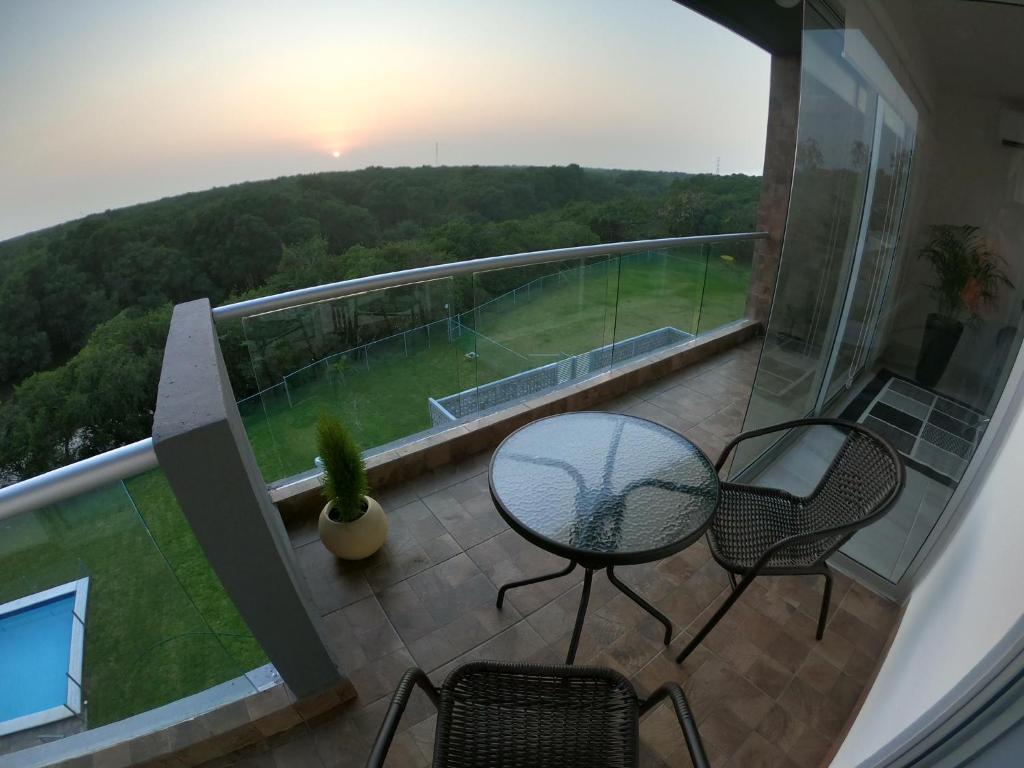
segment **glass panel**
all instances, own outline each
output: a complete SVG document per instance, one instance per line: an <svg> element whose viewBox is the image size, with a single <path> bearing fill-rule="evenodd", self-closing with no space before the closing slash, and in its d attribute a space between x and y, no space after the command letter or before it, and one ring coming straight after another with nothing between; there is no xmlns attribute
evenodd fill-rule
<svg viewBox="0 0 1024 768"><path fill-rule="evenodd" d="M863 423L888 439L902 455L908 471L905 490L884 519L853 537L842 552L889 581L899 583L940 519L982 439L1020 347L1024 316L1024 259L1018 246L1024 233L1024 164L1017 148L999 141L1009 93L1020 94L1019 79L1000 69L976 70L968 62L988 59L988 40L999 39L1011 46L1024 22L1022 9L959 3L935 3L935 23L922 28L912 22L914 15L889 10L908 3L884 4L885 17L894 20L893 29L879 29L882 3L853 0L844 4L848 28L829 31L806 3L797 164L778 291L746 428L817 412ZM776 483L799 493L808 490L837 444L826 433L813 444L799 435L749 466L764 444L746 448L747 479ZM950 57L943 29L981 29L958 57ZM896 55L893 40L915 41L913 58ZM854 212L858 193L867 201L862 215ZM841 163L844 143L849 160Z"/></svg>
<svg viewBox="0 0 1024 768"><path fill-rule="evenodd" d="M857 242L868 172L867 161L874 132L876 99L859 74L843 62L843 34L829 28L812 9L807 7L803 46L797 156L780 273L764 345L744 425L745 431L804 416L813 412L834 340ZM745 442L736 453L733 472L741 470L768 447L765 439Z"/></svg>
<svg viewBox="0 0 1024 768"><path fill-rule="evenodd" d="M342 419L364 451L379 449L395 441L447 425L430 403L471 386L476 366L467 356L469 340L461 338L454 280L448 279L358 295L245 318L245 335L259 392L238 404L261 469L268 483L314 468L316 420L322 411Z"/></svg>
<svg viewBox="0 0 1024 768"><path fill-rule="evenodd" d="M739 241L729 243L711 244L707 246L707 271L700 317L699 331L702 333L746 317L746 299L751 275L754 241Z"/></svg>
<svg viewBox="0 0 1024 768"><path fill-rule="evenodd" d="M129 481L141 508L120 482L70 500L0 522L0 640L0 669L11 663L24 677L25 686L8 686L9 670L3 672L5 684L0 687L0 722L0 755L106 724L157 707L238 677L265 660L197 548L160 473L152 473Z"/></svg>
<svg viewBox="0 0 1024 768"><path fill-rule="evenodd" d="M876 139L869 163L872 178L868 190L869 205L863 225L863 233L854 267L853 281L835 354L835 359L825 399L829 403L843 392L852 388L857 377L869 363L872 355L879 315L895 259L910 167L913 132L904 120L880 97L876 126Z"/></svg>
<svg viewBox="0 0 1024 768"><path fill-rule="evenodd" d="M454 418L461 418L504 405L609 369L611 361L618 273L618 259L599 258L498 270L473 274L473 309L460 315L460 331L472 348L467 355L475 365L475 384L453 397L438 401Z"/></svg>
<svg viewBox="0 0 1024 768"><path fill-rule="evenodd" d="M655 350L692 339L697 334L707 261L700 245L623 255L620 259L619 285L615 321L615 362L623 362Z"/></svg>

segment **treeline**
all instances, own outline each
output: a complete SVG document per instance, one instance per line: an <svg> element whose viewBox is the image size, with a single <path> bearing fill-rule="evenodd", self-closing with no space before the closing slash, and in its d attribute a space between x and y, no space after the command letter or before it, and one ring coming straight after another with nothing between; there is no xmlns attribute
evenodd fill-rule
<svg viewBox="0 0 1024 768"><path fill-rule="evenodd" d="M170 306L204 295L216 303L326 282L430 264L528 250L635 239L747 230L754 228L759 177L592 170L572 165L546 168L488 167L369 169L292 177L210 190L100 214L0 244L0 391L8 392L0 406L0 475L24 477L148 436ZM223 327L225 353L239 397L256 388L240 322Z"/></svg>

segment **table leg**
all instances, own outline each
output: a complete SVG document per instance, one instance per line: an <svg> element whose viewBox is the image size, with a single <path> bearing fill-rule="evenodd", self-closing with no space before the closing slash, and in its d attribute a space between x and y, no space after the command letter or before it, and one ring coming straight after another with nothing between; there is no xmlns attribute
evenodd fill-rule
<svg viewBox="0 0 1024 768"><path fill-rule="evenodd" d="M613 566L607 566L607 575L612 584L646 611L656 618L665 627L664 643L666 646L670 644L672 633L672 625L668 618L655 608L616 577L613 570Z"/></svg>
<svg viewBox="0 0 1024 768"><path fill-rule="evenodd" d="M569 574L574 570L577 565L576 561L570 561L567 567L559 572L530 578L518 581L508 583L499 588L496 605L498 609L502 608L505 593L510 589L516 588L545 581L556 579Z"/></svg>
<svg viewBox="0 0 1024 768"><path fill-rule="evenodd" d="M582 593L568 653L566 659L566 665L573 665L577 651L590 594L592 581L593 571L586 567Z"/></svg>

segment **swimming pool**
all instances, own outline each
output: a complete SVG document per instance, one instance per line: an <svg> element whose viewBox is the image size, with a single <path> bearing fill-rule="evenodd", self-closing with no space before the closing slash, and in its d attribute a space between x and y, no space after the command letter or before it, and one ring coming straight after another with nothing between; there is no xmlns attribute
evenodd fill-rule
<svg viewBox="0 0 1024 768"><path fill-rule="evenodd" d="M88 577L0 605L0 736L57 721L80 713L85 611L88 586Z"/></svg>

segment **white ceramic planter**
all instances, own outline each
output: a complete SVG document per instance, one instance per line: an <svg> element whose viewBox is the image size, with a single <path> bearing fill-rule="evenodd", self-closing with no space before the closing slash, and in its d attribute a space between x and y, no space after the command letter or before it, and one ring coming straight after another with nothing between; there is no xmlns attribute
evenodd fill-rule
<svg viewBox="0 0 1024 768"><path fill-rule="evenodd" d="M338 557L347 560L360 560L371 556L384 544L390 526L382 508L375 500L366 496L367 510L360 518L352 522L339 522L331 519L329 514L334 502L327 502L320 515L318 527L321 540L326 548Z"/></svg>

